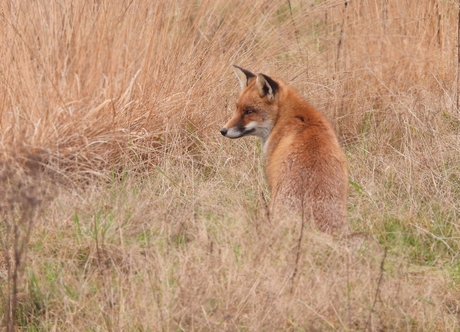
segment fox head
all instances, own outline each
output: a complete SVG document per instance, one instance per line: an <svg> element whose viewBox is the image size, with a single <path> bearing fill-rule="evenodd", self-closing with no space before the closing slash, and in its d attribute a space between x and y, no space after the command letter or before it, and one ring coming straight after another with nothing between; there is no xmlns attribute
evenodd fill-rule
<svg viewBox="0 0 460 332"><path fill-rule="evenodd" d="M280 85L275 80L263 74L256 75L248 71L237 66L234 66L234 70L242 88L242 90L236 105L236 110L233 116L220 131L223 136L233 139L249 135L253 135L261 137L265 141L266 141L276 121L278 112L278 107L277 103Z"/></svg>

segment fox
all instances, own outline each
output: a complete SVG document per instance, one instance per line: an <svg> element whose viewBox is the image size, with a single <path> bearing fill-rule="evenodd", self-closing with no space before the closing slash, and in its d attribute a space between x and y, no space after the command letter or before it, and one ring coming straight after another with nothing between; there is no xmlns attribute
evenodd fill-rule
<svg viewBox="0 0 460 332"><path fill-rule="evenodd" d="M260 73L257 75L234 64L233 68L240 84L241 90L233 116L219 131L224 137L235 139L247 136L259 136L262 140L266 166L265 171L271 198L269 206L270 216L279 217L296 216L306 220L322 232L333 234L346 234L349 230L347 218L347 202L348 168L345 154L342 149L335 131L326 117L312 106L292 87L283 81Z"/></svg>

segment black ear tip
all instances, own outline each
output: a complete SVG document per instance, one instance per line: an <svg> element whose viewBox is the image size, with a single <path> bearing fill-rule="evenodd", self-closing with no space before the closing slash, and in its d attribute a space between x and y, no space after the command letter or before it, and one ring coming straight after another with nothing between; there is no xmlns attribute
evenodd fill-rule
<svg viewBox="0 0 460 332"><path fill-rule="evenodd" d="M236 65L233 65L233 67L244 73L244 74L247 78L249 80L251 78L253 78L257 76L251 72Z"/></svg>
<svg viewBox="0 0 460 332"><path fill-rule="evenodd" d="M267 82L271 87L274 93L277 93L279 89L279 84L270 77L266 75L262 74L261 74Z"/></svg>

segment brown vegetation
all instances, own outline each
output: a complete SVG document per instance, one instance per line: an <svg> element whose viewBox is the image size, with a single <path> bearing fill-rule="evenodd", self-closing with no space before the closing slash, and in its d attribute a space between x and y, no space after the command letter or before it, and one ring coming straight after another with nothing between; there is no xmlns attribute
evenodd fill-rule
<svg viewBox="0 0 460 332"><path fill-rule="evenodd" d="M391 330L452 331L460 329L459 290L460 275L459 244L460 147L458 97L458 5L453 0L271 1L143 1L32 1L10 0L0 2L0 103L1 256L0 287L5 328L72 330L256 331ZM347 155L350 172L349 214L353 236L342 243L287 221L274 224L266 218L267 193L259 147L252 139L229 142L217 132L232 113L239 89L231 70L232 63L283 78L334 122Z"/></svg>

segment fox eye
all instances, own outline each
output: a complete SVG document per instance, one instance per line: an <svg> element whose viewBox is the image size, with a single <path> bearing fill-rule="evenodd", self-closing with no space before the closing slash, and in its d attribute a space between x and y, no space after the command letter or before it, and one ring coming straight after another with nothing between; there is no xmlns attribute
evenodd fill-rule
<svg viewBox="0 0 460 332"><path fill-rule="evenodd" d="M253 111L255 110L247 109L245 110L244 111L244 115L249 115L255 112Z"/></svg>

